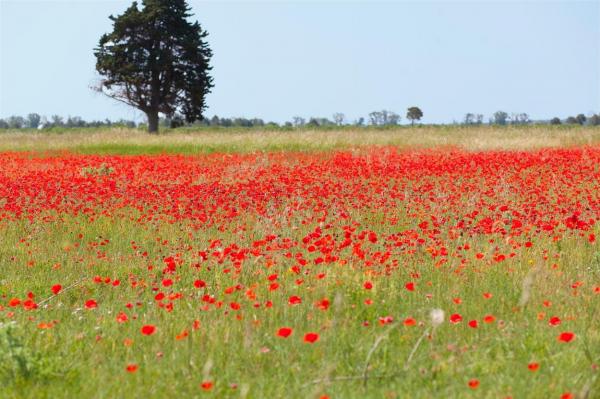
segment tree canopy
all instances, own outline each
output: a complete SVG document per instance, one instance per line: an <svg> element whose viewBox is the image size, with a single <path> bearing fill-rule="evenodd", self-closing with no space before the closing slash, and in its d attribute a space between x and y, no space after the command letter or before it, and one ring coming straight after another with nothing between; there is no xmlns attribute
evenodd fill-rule
<svg viewBox="0 0 600 399"><path fill-rule="evenodd" d="M407 108L407 113L406 115L407 119L411 121L411 124L415 125L414 124L415 120L417 121L421 119L423 117L423 113L421 109L418 107L414 106Z"/></svg>
<svg viewBox="0 0 600 399"><path fill-rule="evenodd" d="M213 86L213 81L209 74L211 68L209 64L212 52L205 40L208 34L203 30L198 22L191 23L187 19L192 16L185 0L143 0L141 10L135 1L122 15L109 17L113 22L113 31L102 36L95 51L97 60L96 69L102 77L97 89L110 97L137 108L147 115L149 132L158 132L159 112L170 117L180 112L188 123L203 119L203 112L206 107L205 98Z"/></svg>

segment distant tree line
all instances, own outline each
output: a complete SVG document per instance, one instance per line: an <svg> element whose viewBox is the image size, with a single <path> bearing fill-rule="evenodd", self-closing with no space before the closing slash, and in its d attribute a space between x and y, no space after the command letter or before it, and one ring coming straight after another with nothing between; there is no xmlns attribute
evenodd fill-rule
<svg viewBox="0 0 600 399"><path fill-rule="evenodd" d="M55 127L60 128L74 128L97 127L110 127L117 126L133 128L137 126L135 122L121 119L116 121L110 121L108 118L103 121L86 121L77 116L64 118L58 115L54 115L49 118L43 117L36 113L29 113L26 117L18 116L11 116L5 119L0 119L0 129L19 129L23 128L36 129L47 129Z"/></svg>
<svg viewBox="0 0 600 399"><path fill-rule="evenodd" d="M189 127L250 128L308 128L350 126L360 127L367 126L383 127L400 125L401 115L386 109L369 113L367 118L361 117L351 121L346 118L345 114L337 112L332 115L331 119L323 117L315 117L305 118L297 115L289 121L279 123L258 118L248 118L238 117L230 118L215 116L188 124L183 116L176 114L169 118L159 118L159 125L163 127L176 128L185 126ZM58 115L54 115L49 118L43 117L36 113L30 113L26 117L18 116L12 116L0 120L0 129L19 129L23 128L36 129L104 127L126 127L131 128L146 127L146 124L123 119L115 121L107 119L100 121L87 121L77 116L64 118ZM491 125L512 125L545 124L558 125L563 124L600 126L600 114L594 114L587 116L580 114L562 119L555 117L546 121L532 121L527 113L509 113L502 111L497 111L488 118L487 123ZM473 125L481 125L485 123L483 114L467 113L462 121L454 124ZM412 125L421 120L423 116L422 109L414 106L407 109L406 120Z"/></svg>
<svg viewBox="0 0 600 399"><path fill-rule="evenodd" d="M489 125L516 125L539 124L545 124L558 125L562 124L573 125L588 125L595 126L600 125L600 114L593 114L587 117L583 114L579 114L576 116L570 116L562 120L558 117L555 117L549 120L544 120L532 121L527 113L513 113L509 114L504 111L496 111L488 120ZM482 125L484 122L484 118L483 114L479 114L467 113L463 119L462 124L467 125Z"/></svg>

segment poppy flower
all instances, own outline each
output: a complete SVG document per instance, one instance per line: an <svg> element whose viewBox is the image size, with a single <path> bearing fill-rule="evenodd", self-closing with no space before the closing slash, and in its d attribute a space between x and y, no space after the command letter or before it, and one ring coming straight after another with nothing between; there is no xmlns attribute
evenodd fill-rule
<svg viewBox="0 0 600 399"><path fill-rule="evenodd" d="M206 287L206 282L205 282L202 280L195 280L194 283L194 287L198 288L202 288Z"/></svg>
<svg viewBox="0 0 600 399"><path fill-rule="evenodd" d="M126 371L130 373L133 373L137 371L138 369L138 365L136 364L128 364L126 367Z"/></svg>
<svg viewBox="0 0 600 399"><path fill-rule="evenodd" d="M462 317L460 314L456 313L455 313L451 315L449 319L452 324L456 324L462 321Z"/></svg>
<svg viewBox="0 0 600 399"><path fill-rule="evenodd" d="M539 363L535 362L532 362L528 364L528 369L533 372L537 371L539 368Z"/></svg>
<svg viewBox="0 0 600 399"><path fill-rule="evenodd" d="M292 328L286 327L281 327L277 332L277 336L284 338L285 338L289 337L292 333L293 332Z"/></svg>
<svg viewBox="0 0 600 399"><path fill-rule="evenodd" d="M551 326L556 326L560 324L561 324L561 319L559 317L555 316L554 316L550 318L548 324Z"/></svg>
<svg viewBox="0 0 600 399"><path fill-rule="evenodd" d="M156 330L156 327L153 325L144 325L141 329L141 333L148 336L154 334Z"/></svg>
<svg viewBox="0 0 600 399"><path fill-rule="evenodd" d="M62 289L62 285L58 284L51 286L51 290L54 295L58 295L60 293Z"/></svg>
<svg viewBox="0 0 600 399"><path fill-rule="evenodd" d="M213 383L212 381L203 381L200 386L203 390L208 391L212 389L214 384Z"/></svg>
<svg viewBox="0 0 600 399"><path fill-rule="evenodd" d="M301 303L302 301L300 297L295 295L290 297L289 298L288 303L291 305L296 305Z"/></svg>
<svg viewBox="0 0 600 399"><path fill-rule="evenodd" d="M94 299L90 299L85 302L85 308L88 309L93 309L97 307L98 306L97 303Z"/></svg>
<svg viewBox="0 0 600 399"><path fill-rule="evenodd" d="M309 343L314 343L319 340L319 334L310 332L310 333L305 334L304 338L304 342Z"/></svg>
<svg viewBox="0 0 600 399"><path fill-rule="evenodd" d="M472 379L468 381L468 386L472 389L477 389L479 387L480 383L478 379Z"/></svg>
<svg viewBox="0 0 600 399"><path fill-rule="evenodd" d="M558 340L561 342L567 343L571 341L575 338L575 334L571 332L563 332L558 336Z"/></svg>

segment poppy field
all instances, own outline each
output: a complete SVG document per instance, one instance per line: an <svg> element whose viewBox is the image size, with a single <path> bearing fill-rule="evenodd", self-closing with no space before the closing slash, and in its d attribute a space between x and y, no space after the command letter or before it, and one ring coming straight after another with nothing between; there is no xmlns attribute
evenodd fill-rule
<svg viewBox="0 0 600 399"><path fill-rule="evenodd" d="M0 398L162 398L171 396L197 398L565 398L600 398L600 146L525 150L401 149L386 145L316 152L293 151L207 154L103 155L64 153L3 152L0 159Z"/></svg>

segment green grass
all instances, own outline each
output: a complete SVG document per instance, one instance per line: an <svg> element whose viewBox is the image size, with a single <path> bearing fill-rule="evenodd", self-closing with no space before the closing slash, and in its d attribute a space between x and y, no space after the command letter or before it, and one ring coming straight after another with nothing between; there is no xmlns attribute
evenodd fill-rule
<svg viewBox="0 0 600 399"><path fill-rule="evenodd" d="M292 264L275 252L276 267L269 268L264 258L249 259L253 267L245 267L237 277L218 271L224 268L212 260L199 271L189 265L197 261L195 253L218 234L213 230L195 230L185 223L157 223L147 226L102 217L92 223L84 217L66 217L61 223L0 222L2 273L0 292L8 297L32 291L43 297L50 297L50 285L60 282L66 287L85 278L84 282L48 300L42 310L16 313L12 318L1 312L0 343L4 366L15 360L1 340L10 323L16 322L10 333L23 349L29 371L3 375L3 398L118 397L238 397L242 391L250 398L279 397L312 398L326 393L335 398L396 397L556 397L558 392L589 388L598 393L597 373L592 366L600 360L599 297L586 290L573 297L570 285L575 281L597 282L600 253L576 240L565 240L560 251L560 268L555 270L541 260L541 249L520 249L518 260L457 273L437 269L426 252L412 259L421 274L416 293L403 289L411 268L395 273L394 277L366 276L363 268L335 264L321 269L329 275L324 279L307 278L302 290L293 282L299 277L286 271ZM181 252L183 261L173 291L185 294L169 314L154 305L154 291L131 287L131 281L161 282L161 258ZM279 272L281 288L273 292L256 289L261 301L273 300L273 309L253 309L242 291L224 297L223 288L238 284L248 287L272 272ZM199 292L191 285L195 278L202 278L219 298L244 303L242 321L222 309L200 310ZM447 315L458 311L465 319L457 326L446 322L419 345L406 371L404 365L421 334L429 328L429 310L440 307ZM525 308L518 308L525 278L535 266L540 267L531 289L531 297ZM368 353L381 334L386 336L371 358L367 385L361 378ZM126 302L143 304L129 313L130 321L121 325L115 321L116 313L126 310ZM556 342L558 332L566 329L578 332L577 339L567 345ZM219 235L224 241L251 247L251 236ZM121 279L120 288L89 281L95 275ZM318 331L322 338L311 346L300 341L304 331ZM146 323L157 324L158 332L152 337L141 336L138 329ZM288 340L275 337L276 329L290 325L296 330ZM317 310L312 304L326 296L332 302L329 311ZM552 315L560 315L566 325L551 329L546 320ZM294 307L286 306L288 295L301 294L304 303ZM404 327L400 321L410 316L425 324L421 327ZM198 386L205 378L216 382L213 391L203 392ZM100 306L93 310L80 309L87 298L95 298ZM393 314L396 323L378 326L377 318ZM482 384L475 392L466 387L469 378L478 378ZM470 245L484 251L493 247L481 238ZM138 242L149 255L141 258L130 242ZM130 375L124 369L127 363L139 364L139 371ZM38 330L38 323L59 321L52 329ZM530 361L540 362L541 369L534 373L526 369ZM477 330L465 326L470 317L481 322ZM194 319L201 320L201 329L192 332L189 327ZM370 292L361 288L366 278L376 285ZM498 320L489 325L480 321L488 313ZM187 328L190 337L176 341L175 336ZM327 381L341 376L356 376L356 380ZM544 309L542 301L550 299L553 307ZM461 305L450 305L455 297L463 299ZM369 297L376 302L369 307L362 302ZM484 291L494 294L491 299L483 299ZM299 238L305 233L283 231ZM544 320L537 320L541 311L547 312ZM111 240L107 245L97 245L104 238ZM126 339L134 340L131 346L123 345ZM373 326L360 326L367 319ZM158 267L148 272L149 263Z"/></svg>

